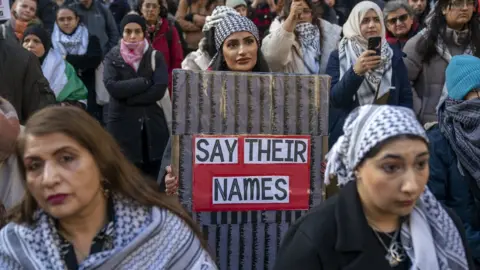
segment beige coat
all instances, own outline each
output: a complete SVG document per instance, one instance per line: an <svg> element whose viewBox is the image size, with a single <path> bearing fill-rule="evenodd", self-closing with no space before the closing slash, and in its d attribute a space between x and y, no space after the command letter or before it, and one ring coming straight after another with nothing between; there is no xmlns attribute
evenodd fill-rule
<svg viewBox="0 0 480 270"><path fill-rule="evenodd" d="M270 26L270 34L263 39L262 46L262 52L272 72L297 73L308 73L303 61L303 55L301 46L297 40L294 33L285 31L279 19L275 19ZM340 26L332 24L324 20L321 20L321 32L323 39L321 45L321 54L320 73L325 74L326 69L331 52L337 49L340 36L342 30Z"/></svg>
<svg viewBox="0 0 480 270"><path fill-rule="evenodd" d="M445 82L445 71L449 62L449 57L436 53L428 63L423 61L423 55L419 54L416 49L419 40L423 38L422 34L420 33L410 39L405 45L403 50L406 55L404 58L404 62L407 68L408 73L408 77L412 84L413 108L422 124L437 121L437 117L436 108L442 93ZM447 45L452 56L463 54L463 50L462 50L456 46Z"/></svg>

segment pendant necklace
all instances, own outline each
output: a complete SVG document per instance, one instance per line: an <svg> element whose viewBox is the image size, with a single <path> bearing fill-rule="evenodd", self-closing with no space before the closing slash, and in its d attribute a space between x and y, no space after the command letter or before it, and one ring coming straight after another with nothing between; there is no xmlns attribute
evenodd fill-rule
<svg viewBox="0 0 480 270"><path fill-rule="evenodd" d="M375 227L373 230L378 239L386 251L385 259L388 261L389 265L393 268L397 266L402 262L404 261L406 257L405 252L403 248L399 242L397 240L400 230L401 229L396 230L393 236L389 234L387 234L391 239L390 245L388 247L378 233Z"/></svg>

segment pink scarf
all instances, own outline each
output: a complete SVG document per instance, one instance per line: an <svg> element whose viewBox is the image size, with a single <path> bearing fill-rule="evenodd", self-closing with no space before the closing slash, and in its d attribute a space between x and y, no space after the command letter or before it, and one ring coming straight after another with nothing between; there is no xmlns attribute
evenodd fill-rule
<svg viewBox="0 0 480 270"><path fill-rule="evenodd" d="M125 42L122 38L120 46L120 53L125 62L131 66L136 72L138 69L139 64L142 58L144 53L145 47L147 44L146 40L143 40L135 43L131 43Z"/></svg>

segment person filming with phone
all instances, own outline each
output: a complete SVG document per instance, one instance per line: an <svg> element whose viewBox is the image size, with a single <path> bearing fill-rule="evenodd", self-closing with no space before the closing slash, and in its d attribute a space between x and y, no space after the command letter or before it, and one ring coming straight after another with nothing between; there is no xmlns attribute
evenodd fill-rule
<svg viewBox="0 0 480 270"><path fill-rule="evenodd" d="M384 104L395 105L412 108L413 104L411 87L407 75L407 71L402 58L403 54L400 50L392 48L385 38L385 28L382 11L378 5L370 1L362 1L354 7L343 27L343 37L338 46L338 50L332 51L328 63L326 73L332 77L330 95L329 132L329 146L331 147L343 133L342 128L346 118L351 111L358 106L372 104Z"/></svg>

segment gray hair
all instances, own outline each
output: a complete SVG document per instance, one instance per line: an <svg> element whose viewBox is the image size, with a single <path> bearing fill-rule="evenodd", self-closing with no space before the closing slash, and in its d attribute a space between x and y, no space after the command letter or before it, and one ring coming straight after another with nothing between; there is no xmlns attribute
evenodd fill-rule
<svg viewBox="0 0 480 270"><path fill-rule="evenodd" d="M398 0L394 0L396 1L390 1L385 4L383 11L384 17L384 19L385 23L388 17L389 13L396 11L400 9L405 9L409 15L409 16L413 18L415 15L414 11L413 10L408 4L406 1Z"/></svg>

